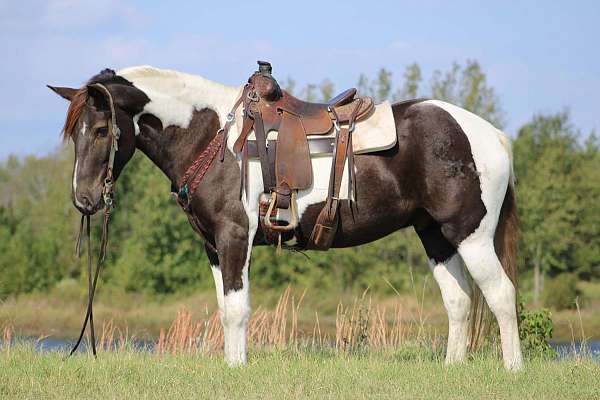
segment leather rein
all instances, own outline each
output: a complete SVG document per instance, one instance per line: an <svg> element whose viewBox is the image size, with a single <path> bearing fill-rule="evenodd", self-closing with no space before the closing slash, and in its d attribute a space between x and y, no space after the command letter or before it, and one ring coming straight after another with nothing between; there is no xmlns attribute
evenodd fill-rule
<svg viewBox="0 0 600 400"><path fill-rule="evenodd" d="M73 355L81 343L87 326L89 321L90 335L90 341L94 358L97 355L93 313L93 301L97 285L99 274L106 255L106 250L108 239L108 226L111 213L114 207L113 198L113 193L114 181L113 170L116 152L118 151L118 141L120 137L120 130L117 124L113 98L111 94L105 86L99 83L89 85L101 91L108 99L111 115L109 127L109 134L111 138L111 145L106 176L102 193L104 203L104 207L102 231L99 254L95 270L92 269L92 256L90 223L91 219L90 215L82 214L80 224L79 232L76 243L76 253L78 257L81 255L81 244L83 231L85 226L86 235L88 278L88 301L86 315L77 341L67 357Z"/></svg>

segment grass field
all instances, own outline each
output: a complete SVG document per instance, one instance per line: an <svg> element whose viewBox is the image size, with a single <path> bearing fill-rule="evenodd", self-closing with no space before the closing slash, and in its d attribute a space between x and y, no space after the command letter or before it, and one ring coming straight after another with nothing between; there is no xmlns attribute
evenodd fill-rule
<svg viewBox="0 0 600 400"><path fill-rule="evenodd" d="M114 351L102 351L97 360L84 353L63 362L64 352L40 352L14 338L27 333L46 332L58 337L61 332L71 336L80 323L83 293L64 286L50 296L30 295L8 301L0 306L0 329L4 322L3 343L17 343L0 349L0 399L25 398L87 399L92 398L201 398L220 399L321 398L546 399L600 399L600 363L584 355L560 360L540 359L527 360L523 371L514 374L503 369L497 341L491 341L486 350L476 353L469 362L449 368L443 365L445 317L439 298L433 297L424 302L412 296L372 300L368 296L340 298L336 301L289 289L280 294L263 294L250 321L249 340L252 346L247 367L229 369L222 360L222 328L214 311L214 296L207 294L156 301L141 296L104 293L96 307L100 347L111 347L110 343L126 343ZM148 335L154 345L154 351L141 352L133 350L126 344ZM562 318L577 329L581 327L574 313L565 313ZM584 325L594 320L594 307L583 312ZM129 330L119 328L120 323L129 326Z"/></svg>
<svg viewBox="0 0 600 400"><path fill-rule="evenodd" d="M567 360L559 361L535 360L527 362L523 371L516 373L504 371L499 358L493 355L476 355L475 359L461 365L446 367L440 359L442 354L417 349L389 352L370 352L366 354L333 354L287 351L251 351L248 366L234 369L227 368L220 356L178 355L158 356L154 354L126 350L100 353L97 359L85 354L63 361L63 352L37 353L30 346L19 345L0 351L0 398L89 399L121 399L125 398L176 399L192 398L205 399L247 399L344 398L480 399L600 399L600 363L587 360Z"/></svg>

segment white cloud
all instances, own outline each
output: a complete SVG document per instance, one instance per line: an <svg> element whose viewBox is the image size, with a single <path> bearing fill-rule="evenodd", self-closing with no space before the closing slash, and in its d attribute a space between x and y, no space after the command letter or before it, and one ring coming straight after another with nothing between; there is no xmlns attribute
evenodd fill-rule
<svg viewBox="0 0 600 400"><path fill-rule="evenodd" d="M23 0L25 1L0 2L0 31L9 34L41 34L49 32L84 32L91 33L98 29L105 30L109 24L119 20L128 29L137 29L148 25L152 20L150 16L135 7L116 0L48 0L44 1L36 0Z"/></svg>
<svg viewBox="0 0 600 400"><path fill-rule="evenodd" d="M116 0L105 0L101 1L89 0L53 0L45 2L40 22L43 26L56 28L63 27L71 29L83 27L93 27L111 17L118 9Z"/></svg>

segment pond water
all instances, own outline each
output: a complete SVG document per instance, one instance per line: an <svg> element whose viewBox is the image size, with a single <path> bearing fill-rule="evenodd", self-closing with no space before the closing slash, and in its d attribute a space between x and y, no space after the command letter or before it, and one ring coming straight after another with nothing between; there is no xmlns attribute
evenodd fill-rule
<svg viewBox="0 0 600 400"><path fill-rule="evenodd" d="M75 340L67 339L61 339L48 337L40 340L32 338L23 338L19 339L33 344L38 351L62 351L69 352L75 343ZM155 343L152 341L133 340L128 342L128 346L132 347L136 350L141 351L153 351ZM83 340L78 349L78 352L87 352L87 341ZM120 342L115 341L112 346L114 350L119 346Z"/></svg>
<svg viewBox="0 0 600 400"><path fill-rule="evenodd" d="M581 342L551 342L551 346L556 350L560 357L568 356L574 353L579 354L586 352L590 354L595 359L600 360L600 340L596 341L589 341L585 343L584 347Z"/></svg>
<svg viewBox="0 0 600 400"><path fill-rule="evenodd" d="M595 359L600 360L600 340L589 341L583 346L581 342L551 342L551 346L556 350L560 358L571 356L573 353L578 354L585 353L589 354ZM49 337L39 340L32 338L20 338L16 340L32 343L38 351L62 351L69 352L74 343L74 340L62 339ZM129 342L130 346L139 351L154 351L154 341L142 341L138 340ZM87 351L87 347L84 340L77 351L82 352ZM118 342L113 344L117 348ZM0 345L2 345L2 340L0 340Z"/></svg>

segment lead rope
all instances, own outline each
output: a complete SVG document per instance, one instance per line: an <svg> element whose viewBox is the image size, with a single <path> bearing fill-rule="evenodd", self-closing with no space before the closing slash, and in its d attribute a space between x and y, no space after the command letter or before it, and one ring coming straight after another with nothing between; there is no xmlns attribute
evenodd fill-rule
<svg viewBox="0 0 600 400"><path fill-rule="evenodd" d="M93 314L93 302L98 279L102 265L105 259L108 236L108 226L110 215L110 211L104 211L102 234L99 255L95 271L92 270L92 257L90 219L90 215L82 215L79 234L77 241L76 250L79 257L81 246L81 238L84 228L84 220L85 222L87 254L88 274L88 301L86 315L77 341L67 357L69 357L75 353L83 339L88 322L90 326L90 341L94 358L97 354Z"/></svg>

